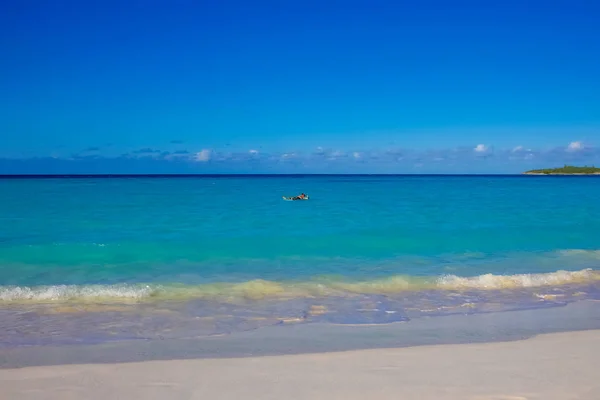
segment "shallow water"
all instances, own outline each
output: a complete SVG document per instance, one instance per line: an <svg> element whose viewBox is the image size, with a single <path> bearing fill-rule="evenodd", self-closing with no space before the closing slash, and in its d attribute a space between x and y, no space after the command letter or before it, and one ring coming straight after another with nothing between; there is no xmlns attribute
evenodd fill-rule
<svg viewBox="0 0 600 400"><path fill-rule="evenodd" d="M409 321L425 316L552 307L584 299L600 298L600 202L600 177L398 176L306 176L302 177L89 178L67 179L2 179L0 183L0 345L93 343L127 339L178 338L232 333L270 325L316 322L363 324ZM306 192L310 201L286 202L280 197Z"/></svg>

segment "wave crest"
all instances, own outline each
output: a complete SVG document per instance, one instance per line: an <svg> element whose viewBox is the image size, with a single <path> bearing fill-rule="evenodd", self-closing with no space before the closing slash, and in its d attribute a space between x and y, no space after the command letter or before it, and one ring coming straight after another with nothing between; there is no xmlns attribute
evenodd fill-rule
<svg viewBox="0 0 600 400"><path fill-rule="evenodd" d="M598 272L591 269L585 269L578 271L566 271L562 270L551 273L530 274L500 275L486 274L473 277L460 277L453 275L449 275L441 277L438 282L438 286L442 288L453 289L460 289L464 288L475 289L484 289L523 288L558 285L569 283L580 283L600 279Z"/></svg>
<svg viewBox="0 0 600 400"><path fill-rule="evenodd" d="M57 285L55 286L46 286L24 287L18 286L0 287L0 301L57 301L80 300L124 299L138 300L152 296L156 291L156 289L148 285Z"/></svg>
<svg viewBox="0 0 600 400"><path fill-rule="evenodd" d="M550 273L505 275L486 274L472 277L462 277L454 275L446 275L439 277L429 277L393 276L381 279L362 281L332 280L315 280L296 283L267 281L260 279L237 283L217 283L196 285L174 284L164 284L70 285L24 287L18 286L0 286L0 302L66 302L70 301L85 302L135 302L151 300L181 300L197 298L209 298L225 300L257 300L269 298L315 297L333 295L376 294L389 295L408 291L431 290L485 290L555 286L600 281L600 271L589 269L576 271L568 271L562 270Z"/></svg>

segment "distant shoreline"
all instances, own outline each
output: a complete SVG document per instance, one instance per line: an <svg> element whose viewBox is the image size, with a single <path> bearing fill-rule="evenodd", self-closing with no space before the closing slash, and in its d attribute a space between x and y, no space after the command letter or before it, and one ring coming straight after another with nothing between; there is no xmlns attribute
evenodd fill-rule
<svg viewBox="0 0 600 400"><path fill-rule="evenodd" d="M573 175L579 176L586 175L600 175L600 172L586 173L551 173L531 172L526 172L522 174L525 175L535 175L539 176L554 175L568 176Z"/></svg>
<svg viewBox="0 0 600 400"><path fill-rule="evenodd" d="M537 169L527 171L522 174L526 175L600 175L600 168L596 168L595 166L576 166L564 165L564 167L555 168L551 168Z"/></svg>

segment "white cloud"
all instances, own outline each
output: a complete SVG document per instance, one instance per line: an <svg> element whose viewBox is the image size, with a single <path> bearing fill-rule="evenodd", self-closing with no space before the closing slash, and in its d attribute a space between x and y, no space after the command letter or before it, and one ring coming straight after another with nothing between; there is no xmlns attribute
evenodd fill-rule
<svg viewBox="0 0 600 400"><path fill-rule="evenodd" d="M349 156L345 152L338 150L334 150L330 148L324 148L320 146L315 148L315 150L311 155L316 158L321 158L325 160L334 161Z"/></svg>
<svg viewBox="0 0 600 400"><path fill-rule="evenodd" d="M575 142L571 142L567 147L567 150L570 151L579 151L584 149L585 147L582 142L578 141L573 141Z"/></svg>
<svg viewBox="0 0 600 400"><path fill-rule="evenodd" d="M281 154L280 158L283 160L287 160L289 159L296 158L297 155L296 154L292 152L293 153L285 153Z"/></svg>
<svg viewBox="0 0 600 400"><path fill-rule="evenodd" d="M195 155L195 160L201 162L206 162L210 160L212 155L212 154L211 150L207 149L203 149Z"/></svg>
<svg viewBox="0 0 600 400"><path fill-rule="evenodd" d="M94 162L117 159L124 163L143 157L144 162L174 161L173 165L167 168L184 168L183 161L216 170L220 168L227 171L231 168L243 168L245 162L251 168L262 168L266 171L277 167L280 162L283 168L310 168L336 171L346 168L350 171L365 171L371 168L409 168L416 164L423 164L423 168L433 168L440 171L451 164L475 171L491 168L503 169L512 171L528 168L533 160L538 160L540 167L567 164L600 165L600 148L597 143L582 141L564 142L561 146L543 148L537 147L530 148L526 145L519 145L497 148L489 144L474 144L458 147L426 149L369 148L359 147L349 150L324 147L312 147L313 151L303 152L296 149L269 152L258 147L247 147L238 152L232 152L216 148L202 148L188 152L188 150L143 152L136 150L129 153L99 154ZM92 158L88 153L71 157L73 161L81 163L91 162ZM66 155L51 154L59 160L65 159ZM2 166L2 158L0 154L0 169Z"/></svg>

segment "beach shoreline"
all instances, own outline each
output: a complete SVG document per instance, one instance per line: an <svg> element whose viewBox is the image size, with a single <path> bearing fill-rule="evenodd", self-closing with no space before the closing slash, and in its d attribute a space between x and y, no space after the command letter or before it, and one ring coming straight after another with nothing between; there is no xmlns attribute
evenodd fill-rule
<svg viewBox="0 0 600 400"><path fill-rule="evenodd" d="M226 359L330 353L379 349L405 348L438 345L453 345L517 341L545 334L577 331L600 330L600 300L583 300L578 302L548 307L474 314L458 314L417 319L405 322L365 325L355 325L324 323L293 323L270 326L222 335L156 340L124 340L91 344L62 344L7 347L0 348L0 371L10 369L43 366L130 363L165 360Z"/></svg>
<svg viewBox="0 0 600 400"><path fill-rule="evenodd" d="M88 398L93 399L141 397L147 399L227 399L250 398L273 399L359 399L366 398L387 399L408 398L431 399L488 399L492 400L541 399L594 399L600 397L600 385L597 380L596 362L600 353L600 330L543 334L528 339L508 342L437 345L390 349L353 350L344 352L239 358L151 361L131 363L63 365L0 370L0 383L7 398L40 399Z"/></svg>
<svg viewBox="0 0 600 400"><path fill-rule="evenodd" d="M301 188L285 178L270 179L152 180L60 180L2 181L5 195L3 211L12 222L0 229L0 301L0 397L24 399L81 398L298 398L453 398L490 399L581 398L596 393L589 375L595 371L600 314L598 267L598 188L575 179L530 182L516 177L458 178L304 177ZM310 193L312 202L291 207L278 194L299 191ZM241 209L239 194L260 193L246 198Z"/></svg>

